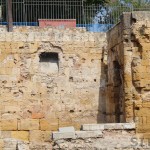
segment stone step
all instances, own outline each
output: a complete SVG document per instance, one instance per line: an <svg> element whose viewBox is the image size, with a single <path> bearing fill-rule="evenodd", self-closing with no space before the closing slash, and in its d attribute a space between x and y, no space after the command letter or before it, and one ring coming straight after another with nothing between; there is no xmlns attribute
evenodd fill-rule
<svg viewBox="0 0 150 150"><path fill-rule="evenodd" d="M76 139L75 132L53 132L52 135L53 140L67 139Z"/></svg>
<svg viewBox="0 0 150 150"><path fill-rule="evenodd" d="M84 131L88 131L103 130L134 130L135 128L135 123L108 123L104 124L86 124L82 125L82 130Z"/></svg>
<svg viewBox="0 0 150 150"><path fill-rule="evenodd" d="M69 139L79 139L94 138L99 138L103 137L103 135L101 131L77 131L73 132L53 132L53 140Z"/></svg>
<svg viewBox="0 0 150 150"><path fill-rule="evenodd" d="M76 138L79 138L84 139L89 138L99 138L103 137L103 135L102 131L77 131L75 132Z"/></svg>

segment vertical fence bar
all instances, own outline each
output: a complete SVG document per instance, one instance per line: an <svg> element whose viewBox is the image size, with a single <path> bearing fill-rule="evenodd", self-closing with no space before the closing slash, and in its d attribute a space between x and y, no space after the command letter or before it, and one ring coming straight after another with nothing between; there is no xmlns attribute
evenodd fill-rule
<svg viewBox="0 0 150 150"><path fill-rule="evenodd" d="M7 0L7 4L6 2L7 6L7 17L8 27L8 31L11 32L13 31L13 24L12 11L12 0Z"/></svg>

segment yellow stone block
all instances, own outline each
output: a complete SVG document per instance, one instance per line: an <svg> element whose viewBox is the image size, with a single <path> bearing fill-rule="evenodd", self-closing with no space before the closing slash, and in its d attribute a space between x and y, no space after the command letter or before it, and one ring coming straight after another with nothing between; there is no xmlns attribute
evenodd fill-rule
<svg viewBox="0 0 150 150"><path fill-rule="evenodd" d="M24 141L29 141L29 132L27 131L13 131L12 130L11 135L12 138Z"/></svg>
<svg viewBox="0 0 150 150"><path fill-rule="evenodd" d="M5 53L2 53L0 56L0 62L4 61L7 57L9 55Z"/></svg>
<svg viewBox="0 0 150 150"><path fill-rule="evenodd" d="M0 150L2 150L4 147L4 142L1 138L0 140Z"/></svg>
<svg viewBox="0 0 150 150"><path fill-rule="evenodd" d="M18 129L21 130L26 130L24 131L33 130L38 130L39 128L39 120L37 119L23 119L19 121L18 125Z"/></svg>
<svg viewBox="0 0 150 150"><path fill-rule="evenodd" d="M2 67L0 69L0 74L3 75L11 75L12 73L12 68Z"/></svg>
<svg viewBox="0 0 150 150"><path fill-rule="evenodd" d="M125 73L124 76L124 80L127 81L132 81L132 75L128 73Z"/></svg>
<svg viewBox="0 0 150 150"><path fill-rule="evenodd" d="M143 134L143 138L146 139L150 139L150 132L148 133Z"/></svg>
<svg viewBox="0 0 150 150"><path fill-rule="evenodd" d="M0 124L0 130L5 131L12 131L17 130L17 119L12 119L14 120L1 120L0 122L1 126Z"/></svg>
<svg viewBox="0 0 150 150"><path fill-rule="evenodd" d="M150 109L150 102L143 102L142 105L144 107L149 107Z"/></svg>
<svg viewBox="0 0 150 150"><path fill-rule="evenodd" d="M138 81L141 80L142 76L141 74L143 73L134 73L133 75L133 79L134 81ZM132 81L131 79L130 83Z"/></svg>
<svg viewBox="0 0 150 150"><path fill-rule="evenodd" d="M59 127L58 124L58 119L57 118L55 119L51 119L45 120L47 119L41 119L40 122L40 130L47 131L57 131Z"/></svg>
<svg viewBox="0 0 150 150"><path fill-rule="evenodd" d="M140 110L136 111L135 115L138 116L149 116L150 112L150 108L141 108Z"/></svg>
<svg viewBox="0 0 150 150"><path fill-rule="evenodd" d="M149 133L150 131L150 124L146 124L142 125L137 125L137 130L136 128L137 133Z"/></svg>
<svg viewBox="0 0 150 150"><path fill-rule="evenodd" d="M148 66L150 63L150 61L148 60L142 60L141 63L141 65L146 66Z"/></svg>
<svg viewBox="0 0 150 150"><path fill-rule="evenodd" d="M150 43L141 43L143 50L146 51L148 50L149 52L150 48Z"/></svg>
<svg viewBox="0 0 150 150"><path fill-rule="evenodd" d="M33 142L49 142L51 140L51 136L52 132L50 131L45 131L37 130L33 130L35 131L30 131L30 141Z"/></svg>

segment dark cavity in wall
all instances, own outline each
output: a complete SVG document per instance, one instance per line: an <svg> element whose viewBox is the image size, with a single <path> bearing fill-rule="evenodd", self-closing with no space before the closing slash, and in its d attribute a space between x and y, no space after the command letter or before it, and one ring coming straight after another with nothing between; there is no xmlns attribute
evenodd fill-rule
<svg viewBox="0 0 150 150"><path fill-rule="evenodd" d="M114 69L114 79L113 77L114 83L114 92L115 108L115 121L118 123L120 123L121 119L122 111L122 106L121 93L121 89L122 83L121 74L120 69L121 71L121 67L118 61L114 61L113 63Z"/></svg>
<svg viewBox="0 0 150 150"><path fill-rule="evenodd" d="M42 72L49 73L54 73L58 72L59 66L59 60L58 53L54 52L44 52L42 53L41 53L39 57L40 59L40 67Z"/></svg>
<svg viewBox="0 0 150 150"><path fill-rule="evenodd" d="M44 52L40 54L40 62L53 62L51 63L55 62L53 63L58 62L58 53L52 52Z"/></svg>

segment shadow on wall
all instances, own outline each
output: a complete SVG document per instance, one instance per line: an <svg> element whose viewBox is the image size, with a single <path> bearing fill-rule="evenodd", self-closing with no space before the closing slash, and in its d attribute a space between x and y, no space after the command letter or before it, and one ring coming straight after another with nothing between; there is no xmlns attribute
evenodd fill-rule
<svg viewBox="0 0 150 150"><path fill-rule="evenodd" d="M105 123L107 122L106 113L106 107L107 91L106 92L107 88L107 77L108 79L107 74L107 53L105 49L103 49L101 63L101 73L100 80L99 95L99 104L98 108L99 112L98 110L97 122L100 123Z"/></svg>
<svg viewBox="0 0 150 150"><path fill-rule="evenodd" d="M99 98L99 111L97 118L97 122L100 123L119 123L124 122L124 109L123 90L123 79L121 69L122 71L122 69L118 60L112 61L111 64L112 68L110 68L110 63L108 67L107 60L107 54L106 50L103 50L101 62L101 75L100 79ZM108 69L109 66L109 71Z"/></svg>

